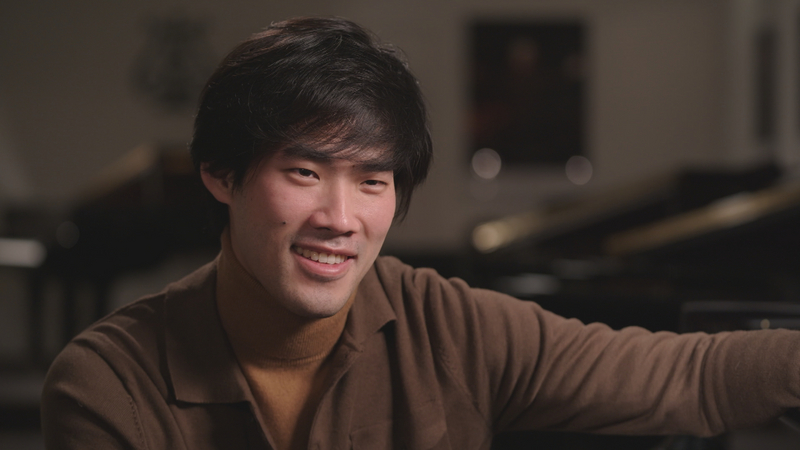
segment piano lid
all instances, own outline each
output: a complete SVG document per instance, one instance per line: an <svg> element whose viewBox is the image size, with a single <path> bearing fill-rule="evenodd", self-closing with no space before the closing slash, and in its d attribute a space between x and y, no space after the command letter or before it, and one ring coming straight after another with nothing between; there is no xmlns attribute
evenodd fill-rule
<svg viewBox="0 0 800 450"><path fill-rule="evenodd" d="M773 186L781 173L773 163L743 171L717 170L685 170L651 178L571 203L548 206L540 209L481 223L472 230L472 246L481 253L491 253L513 245L565 257L581 257L591 255L621 254L620 245L631 237L616 237L609 245L608 238L630 230L636 230L714 204L722 199L736 198L737 194L759 191Z"/></svg>

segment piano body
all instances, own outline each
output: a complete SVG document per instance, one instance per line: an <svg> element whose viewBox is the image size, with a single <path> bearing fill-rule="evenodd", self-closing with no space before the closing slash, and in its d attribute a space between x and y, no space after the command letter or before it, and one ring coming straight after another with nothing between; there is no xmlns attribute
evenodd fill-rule
<svg viewBox="0 0 800 450"><path fill-rule="evenodd" d="M800 302L800 187L800 180L786 180L773 164L742 171L690 170L654 179L581 201L481 223L473 231L472 242L476 255L474 273L482 275L474 283L507 292L518 297L533 299L558 312L590 321L601 320L616 326L639 325L657 329L679 330L681 308L691 302L710 301L792 303Z"/></svg>
<svg viewBox="0 0 800 450"><path fill-rule="evenodd" d="M40 242L44 246L46 256L41 263L27 269L29 321L28 332L28 358L33 365L46 367L56 351L86 326L109 312L109 291L116 280L127 273L149 270L175 253L206 251L213 257L219 246L218 235L208 228L209 219L205 202L207 194L194 170L185 145L167 146L143 145L129 152L89 182L76 201L62 212L27 207L11 208L6 213L6 237ZM45 288L49 283L58 285L60 318L55 324L45 311ZM61 332L54 350L43 341L46 328L55 326Z"/></svg>

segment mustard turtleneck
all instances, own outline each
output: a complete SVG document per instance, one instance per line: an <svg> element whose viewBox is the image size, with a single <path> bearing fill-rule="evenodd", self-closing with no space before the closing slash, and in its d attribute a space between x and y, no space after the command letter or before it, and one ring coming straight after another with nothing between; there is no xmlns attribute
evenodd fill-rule
<svg viewBox="0 0 800 450"><path fill-rule="evenodd" d="M244 374L256 400L265 424L278 450L291 450L307 448L312 421L328 377L329 367L327 360L343 331L349 310L355 297L355 292L343 308L332 317L313 319L297 316L270 297L257 280L250 275L237 259L231 246L229 230L222 234L222 251L218 260L216 296L220 318Z"/></svg>

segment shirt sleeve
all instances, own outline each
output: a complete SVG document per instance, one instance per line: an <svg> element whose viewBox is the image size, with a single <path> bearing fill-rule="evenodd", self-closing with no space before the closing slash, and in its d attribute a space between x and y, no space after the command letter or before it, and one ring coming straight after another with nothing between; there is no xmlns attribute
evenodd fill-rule
<svg viewBox="0 0 800 450"><path fill-rule="evenodd" d="M90 347L73 342L67 346L52 364L45 381L41 402L42 430L46 449L146 449L141 423L135 402L117 375L102 357Z"/></svg>
<svg viewBox="0 0 800 450"><path fill-rule="evenodd" d="M451 317L447 322L454 335L450 340L462 363L462 376L497 432L524 429L542 429L621 434L678 434L711 435L730 429L752 426L775 418L788 408L800 406L800 332L781 330L735 332L710 335L701 333L679 334L664 332L653 333L637 327L614 330L602 324L586 324L549 313L533 302L521 301L495 292L469 288L461 281L449 281L450 286L441 289L443 301L455 296L461 304L443 307Z"/></svg>

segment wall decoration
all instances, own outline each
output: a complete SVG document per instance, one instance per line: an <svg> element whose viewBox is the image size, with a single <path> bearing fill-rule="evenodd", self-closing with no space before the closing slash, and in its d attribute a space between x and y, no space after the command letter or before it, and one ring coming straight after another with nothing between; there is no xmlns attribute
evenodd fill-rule
<svg viewBox="0 0 800 450"><path fill-rule="evenodd" d="M162 17L155 17L148 20L147 36L144 46L134 62L132 72L132 82L134 90L161 108L171 112L178 112L192 110L196 107L201 90L216 65L217 59L212 50L207 39L207 24L183 14L174 14Z"/></svg>
<svg viewBox="0 0 800 450"><path fill-rule="evenodd" d="M585 67L585 27L579 22L494 22L480 21L472 24L470 29L472 74L470 83L472 107L469 129L472 153L483 148L491 148L499 154L505 164L564 164L570 157L584 153Z"/></svg>

